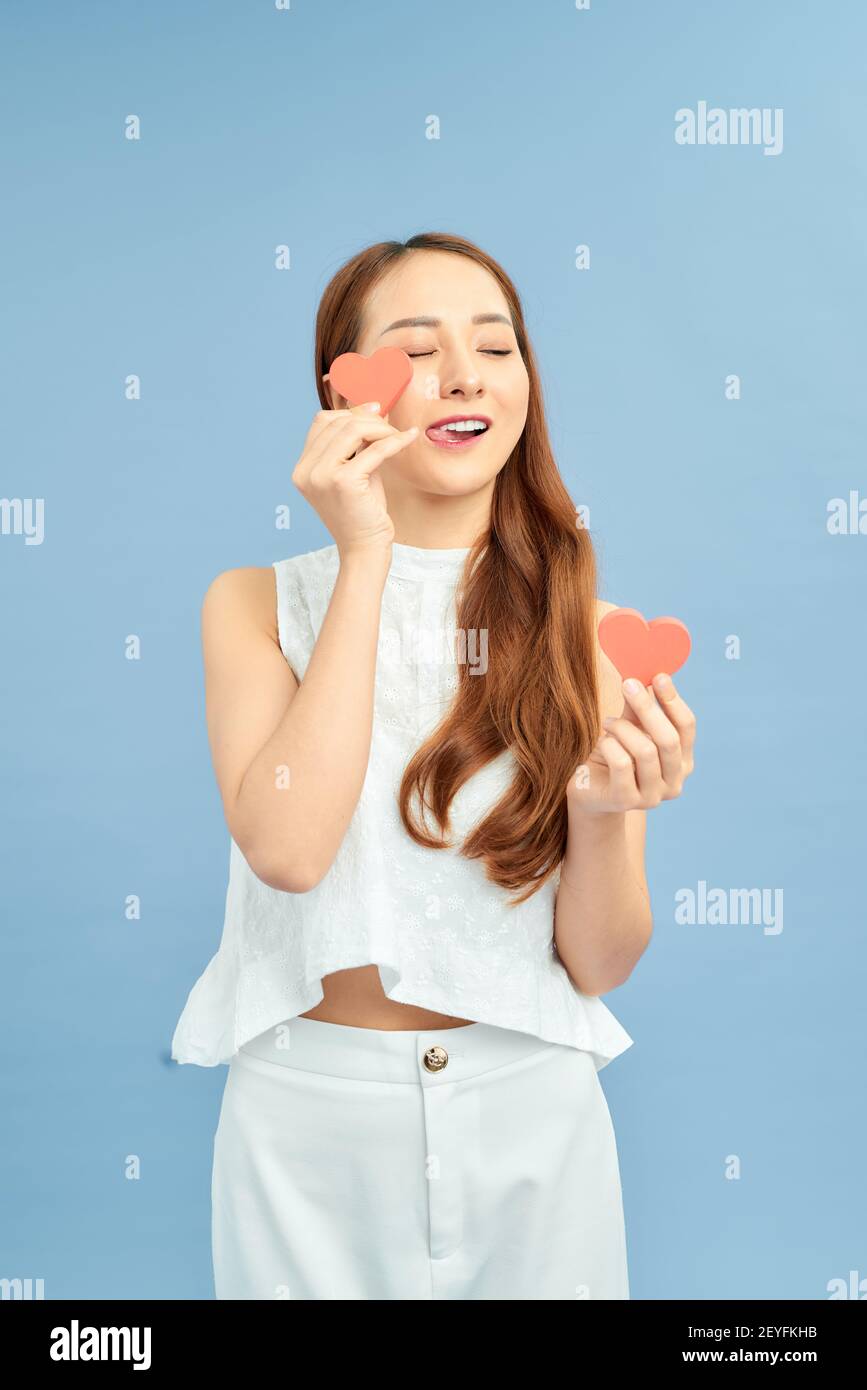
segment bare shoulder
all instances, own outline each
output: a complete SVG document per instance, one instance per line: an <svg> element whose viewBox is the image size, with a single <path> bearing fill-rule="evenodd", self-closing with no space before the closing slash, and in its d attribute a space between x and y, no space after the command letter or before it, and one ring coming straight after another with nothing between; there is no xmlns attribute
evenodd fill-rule
<svg viewBox="0 0 867 1390"><path fill-rule="evenodd" d="M209 584L202 603L202 621L204 630L235 631L252 627L277 639L276 596L276 576L273 566L241 567L220 572Z"/></svg>
<svg viewBox="0 0 867 1390"><path fill-rule="evenodd" d="M610 716L619 716L622 712L624 704L621 679L619 673L598 643L598 625L605 614L621 606L611 602L596 599L596 626L597 630L596 647L597 668L599 676L599 691L600 719Z"/></svg>

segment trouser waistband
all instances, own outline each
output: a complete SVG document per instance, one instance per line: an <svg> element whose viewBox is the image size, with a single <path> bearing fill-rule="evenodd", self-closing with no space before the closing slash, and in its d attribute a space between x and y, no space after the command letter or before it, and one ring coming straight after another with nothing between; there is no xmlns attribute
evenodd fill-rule
<svg viewBox="0 0 867 1390"><path fill-rule="evenodd" d="M563 1047L526 1033L478 1022L452 1028L390 1031L349 1026L298 1016L278 1024L240 1046L239 1052L265 1061L310 1072L350 1078L396 1082L422 1082L427 1085L448 1083L513 1063L544 1049Z"/></svg>

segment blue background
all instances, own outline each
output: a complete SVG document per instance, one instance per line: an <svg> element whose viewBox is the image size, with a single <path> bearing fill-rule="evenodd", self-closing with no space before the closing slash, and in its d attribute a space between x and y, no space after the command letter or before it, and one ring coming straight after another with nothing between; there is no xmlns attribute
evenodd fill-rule
<svg viewBox="0 0 867 1390"><path fill-rule="evenodd" d="M199 624L201 598L214 575L331 543L289 478L314 409L312 330L318 298L335 269L365 244L427 230L456 231L488 249L517 281L540 362L555 453L575 502L588 504L605 599L685 619L696 644L679 686L699 717L695 773L681 798L648 815L647 858L656 932L630 981L606 999L636 1044L601 1074L620 1145L633 1298L825 1299L834 1278L867 1277L864 1183L864 577L867 536L828 534L828 501L867 488L865 461L865 6L788 0L643 3L405 3L270 3L3 3L3 244L2 495L45 498L44 544L2 535L2 996L0 1277L44 1278L46 1297L210 1298L210 1152L226 1071L171 1063L169 1040L189 990L220 942L230 846L206 743ZM674 111L698 104L784 108L784 151L675 144ZM713 887L783 889L785 927L677 925L674 894L703 880ZM142 400L124 400L127 374L141 375ZM127 634L141 636L142 660L124 659ZM142 895L142 920L124 918L129 893ZM591 270L574 269L577 244L591 245ZM725 399L727 374L742 377L742 399ZM141 140L123 137L128 114L141 117ZM286 243L292 269L275 270L275 247ZM140 1155L141 1179L124 1178L128 1154ZM290 505L291 531L275 528L277 508ZM441 119L440 141L424 138L430 113ZM725 658L728 635L741 638L740 660ZM740 1180L724 1177L729 1154L740 1158Z"/></svg>

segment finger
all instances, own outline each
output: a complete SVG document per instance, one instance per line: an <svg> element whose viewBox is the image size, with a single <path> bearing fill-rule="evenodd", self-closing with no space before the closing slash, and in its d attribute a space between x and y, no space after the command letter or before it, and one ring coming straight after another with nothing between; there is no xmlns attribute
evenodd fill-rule
<svg viewBox="0 0 867 1390"><path fill-rule="evenodd" d="M665 777L659 749L650 736L625 719L612 718L604 722L608 734L619 741L633 761L635 779L643 800L653 801L668 799L669 790L680 785L679 759L670 781Z"/></svg>
<svg viewBox="0 0 867 1390"><path fill-rule="evenodd" d="M324 435L333 430L336 425L347 420L355 418L361 415L367 418L384 419L379 413L379 402L371 402L357 407L331 410L327 409L320 410L314 417L305 440L302 455L308 451L315 441L320 441Z"/></svg>
<svg viewBox="0 0 867 1390"><path fill-rule="evenodd" d="M684 760L690 771L694 760L693 756L696 728L696 718L694 712L681 697L670 675L666 673L660 673L654 676L653 684L656 697L666 716L679 731Z"/></svg>
<svg viewBox="0 0 867 1390"><path fill-rule="evenodd" d="M293 482L300 486L307 482L314 458L318 457L325 441L332 435L339 422L349 418L348 412L322 409L314 417L305 439L299 459L296 464L292 477Z"/></svg>
<svg viewBox="0 0 867 1390"><path fill-rule="evenodd" d="M418 437L419 430L418 426L411 426L406 430L387 438L372 443L361 449L353 459L342 466L342 476L352 479L368 477L385 459L399 452Z"/></svg>
<svg viewBox="0 0 867 1390"><path fill-rule="evenodd" d="M347 413L339 414L322 432L300 461L298 482L307 481L314 469L323 468L333 470L341 466L360 448L363 442L395 435L395 427L376 416Z"/></svg>
<svg viewBox="0 0 867 1390"><path fill-rule="evenodd" d="M380 402L370 402L351 406L345 398L339 397L344 403L339 409L339 413L345 413L350 415L354 415L358 413L371 414L380 419L388 421L388 412L383 410Z"/></svg>
<svg viewBox="0 0 867 1390"><path fill-rule="evenodd" d="M647 688L637 681L632 682L638 689L631 689L631 681L623 682L623 693L629 707L637 718L640 726L650 737L657 748L664 781L672 788L678 785L685 757L680 731Z"/></svg>
<svg viewBox="0 0 867 1390"><path fill-rule="evenodd" d="M621 745L617 739L605 733L596 744L596 749L604 759L609 769L609 786L608 791L610 798L625 806L638 799L640 795L635 778L635 766L632 758Z"/></svg>
<svg viewBox="0 0 867 1390"><path fill-rule="evenodd" d="M374 417L352 418L342 429L336 432L322 454L322 465L337 469L341 469L361 452L365 445L387 438L395 437L402 433L392 426Z"/></svg>

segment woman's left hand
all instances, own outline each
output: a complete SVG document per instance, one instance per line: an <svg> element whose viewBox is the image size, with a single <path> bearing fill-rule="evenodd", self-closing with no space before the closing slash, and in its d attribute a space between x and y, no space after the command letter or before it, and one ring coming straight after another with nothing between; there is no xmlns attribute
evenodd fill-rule
<svg viewBox="0 0 867 1390"><path fill-rule="evenodd" d="M654 677L652 687L657 698L639 681L623 681L622 686L625 704L621 715L603 721L607 730L594 747L587 762L577 769L570 781L567 796L569 811L590 814L650 809L680 795L686 778L694 770L693 750L696 725L695 714L679 695L670 676L661 674Z"/></svg>

